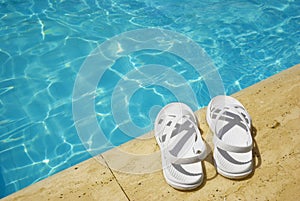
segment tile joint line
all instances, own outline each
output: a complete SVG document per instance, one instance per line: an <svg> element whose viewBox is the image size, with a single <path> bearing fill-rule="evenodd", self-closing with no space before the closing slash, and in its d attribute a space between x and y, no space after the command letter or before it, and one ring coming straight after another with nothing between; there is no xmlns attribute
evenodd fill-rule
<svg viewBox="0 0 300 201"><path fill-rule="evenodd" d="M103 156L104 155L100 154L101 157L104 161L109 170L115 179L122 191L125 195L128 201L130 201L130 200L127 194L124 189L119 182L111 168L109 166L107 162Z"/></svg>

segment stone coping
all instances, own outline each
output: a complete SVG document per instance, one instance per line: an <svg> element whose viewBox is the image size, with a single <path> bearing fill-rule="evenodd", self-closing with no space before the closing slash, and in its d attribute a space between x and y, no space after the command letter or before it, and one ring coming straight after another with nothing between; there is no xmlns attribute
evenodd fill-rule
<svg viewBox="0 0 300 201"><path fill-rule="evenodd" d="M233 180L227 179L217 174L212 161L212 152L203 163L205 178L203 184L198 188L188 192L175 190L166 183L161 170L160 152L152 132L88 160L56 174L2 199L4 201L13 200L115 200L195 200L297 200L300 196L300 64L299 64L237 93L232 96L242 102L250 114L253 120L253 136L255 143L253 154L255 165L253 174L242 180ZM205 118L205 107L196 112L200 129L204 139L211 148L212 133L208 128Z"/></svg>

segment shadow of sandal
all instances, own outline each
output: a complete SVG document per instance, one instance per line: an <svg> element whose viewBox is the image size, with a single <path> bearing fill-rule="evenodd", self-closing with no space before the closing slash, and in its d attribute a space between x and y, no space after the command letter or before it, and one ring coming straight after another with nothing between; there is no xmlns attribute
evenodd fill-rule
<svg viewBox="0 0 300 201"><path fill-rule="evenodd" d="M260 167L262 163L261 155L259 149L257 142L255 138L257 135L257 130L252 124L251 135L252 133L253 143L253 170L252 175L254 174L255 170L256 169Z"/></svg>

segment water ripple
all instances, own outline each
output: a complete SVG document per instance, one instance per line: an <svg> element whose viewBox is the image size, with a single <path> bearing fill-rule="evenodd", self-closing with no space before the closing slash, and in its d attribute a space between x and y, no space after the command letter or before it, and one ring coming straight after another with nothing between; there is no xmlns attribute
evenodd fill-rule
<svg viewBox="0 0 300 201"><path fill-rule="evenodd" d="M171 0L133 0L57 1L9 1L1 0L0 5L0 163L0 198L16 191L90 157L78 137L72 117L72 91L76 75L85 59L99 44L120 33L145 27L156 27L172 30L186 35L203 47L214 62L222 78L227 94L231 94L298 63L300 59L300 5L298 1L283 1L279 0L267 1L227 1L215 0L211 1L185 0L179 2ZM187 85L191 86L197 95L199 108L205 106L210 99L207 87L202 78L186 61L166 52L149 50L136 52L121 57L105 72L96 89L95 108L99 125L106 130L107 138L111 143L91 148L101 152L130 140L133 136L124 136L114 120L111 109L111 98L114 88L120 81L125 80L141 87L130 97L123 93L118 94L126 99L134 124L151 130L157 108L177 99L172 93L163 87L152 85L145 85L142 80L130 78L127 74L149 64L160 64L172 69L187 80ZM149 80L161 80L169 77L163 73L156 77L149 77ZM168 85L177 88L183 85L166 79ZM118 47L119 55L125 47Z"/></svg>

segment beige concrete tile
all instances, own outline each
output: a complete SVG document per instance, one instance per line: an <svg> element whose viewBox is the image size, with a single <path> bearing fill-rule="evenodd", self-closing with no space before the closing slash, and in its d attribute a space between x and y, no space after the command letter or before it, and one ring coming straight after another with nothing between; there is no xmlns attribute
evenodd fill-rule
<svg viewBox="0 0 300 201"><path fill-rule="evenodd" d="M111 201L120 200L128 200L112 174L108 168L104 166L94 159L90 159L79 164L57 174L39 182L28 187L9 196L4 198L3 201L13 200L18 201L28 200L32 201L51 200L55 201L60 200L93 200L102 201L113 200Z"/></svg>
<svg viewBox="0 0 300 201"><path fill-rule="evenodd" d="M118 181L122 186L130 200L295 200L300 197L300 154L299 150L300 144L300 137L299 133L300 127L300 64L253 86L239 92L233 96L240 100L245 106L253 119L253 135L255 142L254 154L255 168L253 174L246 179L237 181L227 179L217 174L212 163L212 156L210 155L204 162L204 167L206 175L206 179L201 187L193 191L185 192L176 190L166 184L160 168L160 155L158 146L154 138L149 137L152 133L148 134L148 139L137 139L123 145L117 149L102 154L112 168ZM198 117L203 137L211 147L212 134L209 130L205 120L205 108L195 113ZM141 174L144 172L151 172L146 174ZM139 174L133 174L135 171ZM125 152L126 157L123 157Z"/></svg>

